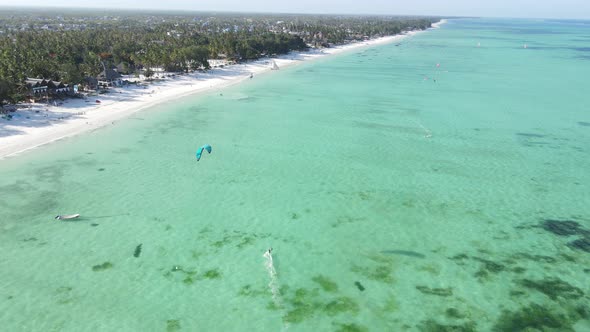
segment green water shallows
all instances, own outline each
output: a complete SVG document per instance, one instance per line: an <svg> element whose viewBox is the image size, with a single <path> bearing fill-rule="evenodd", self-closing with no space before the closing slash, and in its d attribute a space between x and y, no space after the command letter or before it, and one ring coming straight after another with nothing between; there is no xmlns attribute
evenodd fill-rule
<svg viewBox="0 0 590 332"><path fill-rule="evenodd" d="M588 289L590 227L590 119L588 22L461 19L394 44L356 51L289 68L210 95L182 99L135 115L119 124L44 147L0 163L0 325L11 331L267 331L288 330L397 331L520 331L527 327L580 331L589 330ZM273 246L275 280L265 265L264 250ZM81 213L83 218L71 222L53 221L54 214ZM196 163L195 150L207 142L214 148Z"/></svg>

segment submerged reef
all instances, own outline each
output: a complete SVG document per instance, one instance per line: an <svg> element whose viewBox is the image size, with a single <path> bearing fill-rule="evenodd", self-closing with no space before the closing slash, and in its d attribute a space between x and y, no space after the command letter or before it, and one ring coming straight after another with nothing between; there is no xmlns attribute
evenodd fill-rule
<svg viewBox="0 0 590 332"><path fill-rule="evenodd" d="M95 265L92 268L93 271L103 271L105 270L113 267L113 264L110 262L104 262L103 264Z"/></svg>
<svg viewBox="0 0 590 332"><path fill-rule="evenodd" d="M217 279L221 278L221 273L216 269L212 269L214 270L209 270L204 273L204 277L208 279Z"/></svg>
<svg viewBox="0 0 590 332"><path fill-rule="evenodd" d="M455 319L462 319L466 317L466 315L461 313L458 309L454 308L448 308L447 310L446 308L445 314L447 317Z"/></svg>
<svg viewBox="0 0 590 332"><path fill-rule="evenodd" d="M333 300L326 304L323 308L324 313L330 316L334 316L341 313L345 312L354 313L356 314L359 310L359 305L350 298L348 297L342 296Z"/></svg>
<svg viewBox="0 0 590 332"><path fill-rule="evenodd" d="M367 332L370 330L364 326L353 323L347 324L334 323L332 324L338 326L338 329L334 330L337 332Z"/></svg>
<svg viewBox="0 0 590 332"><path fill-rule="evenodd" d="M377 260L370 257L373 260L380 264L379 265L371 267L366 266L362 267L354 265L351 267L351 271L359 274L369 279L389 284L394 282L392 275L393 271L393 267L392 263L389 259Z"/></svg>
<svg viewBox="0 0 590 332"><path fill-rule="evenodd" d="M475 273L475 276L479 278L483 278L487 277L489 273L498 273L505 270L505 266L501 264L497 263L493 261L477 257L473 257L473 259L478 261L482 263L479 270Z"/></svg>
<svg viewBox="0 0 590 332"><path fill-rule="evenodd" d="M585 295L581 289L571 285L563 280L556 278L550 278L537 281L532 280L528 279L522 279L518 283L527 288L534 289L538 291L543 293L553 300L557 300L559 297L567 299L577 299Z"/></svg>
<svg viewBox="0 0 590 332"><path fill-rule="evenodd" d="M168 320L167 319L167 323L166 330L168 332L173 332L178 331L181 329L180 320L172 319Z"/></svg>
<svg viewBox="0 0 590 332"><path fill-rule="evenodd" d="M222 239L212 242L210 245L216 249L219 249L225 246L234 245L238 248L242 249L248 246L254 245L258 239L268 238L271 235L267 233L262 234L254 233L249 234L244 232L234 230L232 231L224 230ZM210 232L207 228L199 233L204 234ZM210 237L200 236L202 238L210 239Z"/></svg>
<svg viewBox="0 0 590 332"><path fill-rule="evenodd" d="M453 291L451 287L447 288L431 288L424 286L416 286L416 289L425 294L432 295L441 296L445 297L453 295Z"/></svg>
<svg viewBox="0 0 590 332"><path fill-rule="evenodd" d="M529 331L573 331L572 326L572 322L568 320L566 316L548 309L537 304L531 304L530 306L521 308L520 310L514 312L504 311L493 328L493 332L520 331L524 332Z"/></svg>
<svg viewBox="0 0 590 332"><path fill-rule="evenodd" d="M578 235L582 237L568 243L567 246L573 249L581 250L586 252L590 252L590 230L583 228L578 222L571 220L560 220L546 219L539 225L543 229L559 236L569 236Z"/></svg>
<svg viewBox="0 0 590 332"><path fill-rule="evenodd" d="M322 275L318 275L312 278L312 279L315 283L319 284L322 289L327 292L336 292L338 289L338 285L334 282L328 278Z"/></svg>
<svg viewBox="0 0 590 332"><path fill-rule="evenodd" d="M582 250L586 252L590 252L590 237L586 237L568 243L567 245L571 248L576 249Z"/></svg>
<svg viewBox="0 0 590 332"><path fill-rule="evenodd" d="M570 220L560 220L546 219L541 223L540 227L547 231L560 236L568 236L580 234L584 234L586 232L581 226L578 222Z"/></svg>
<svg viewBox="0 0 590 332"><path fill-rule="evenodd" d="M467 322L462 325L444 325L435 321L435 320L430 319L422 322L418 325L419 331L424 332L477 332L476 325L474 322Z"/></svg>
<svg viewBox="0 0 590 332"><path fill-rule="evenodd" d="M288 286L281 287L280 291L283 295L285 306L287 312L283 317L283 321L287 323L298 323L316 316L336 316L346 314L349 319L351 315L356 315L360 310L359 304L349 297L338 294L338 285L326 277L320 275L312 278L312 281L320 285L321 289L319 288L308 289L304 288L299 288L291 292ZM256 296L258 292L252 290L249 285L240 290L240 295L252 296ZM344 324L340 326L340 330L348 331L355 331L353 325L346 325ZM272 310L277 307L271 304L267 307ZM322 291L324 296L331 295L328 299L323 298Z"/></svg>

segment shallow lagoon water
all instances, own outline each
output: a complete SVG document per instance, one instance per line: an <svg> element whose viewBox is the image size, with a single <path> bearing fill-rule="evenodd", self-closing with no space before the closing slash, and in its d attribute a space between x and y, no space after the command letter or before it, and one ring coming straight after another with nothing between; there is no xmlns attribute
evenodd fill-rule
<svg viewBox="0 0 590 332"><path fill-rule="evenodd" d="M346 331L520 331L527 327L577 331L590 330L589 293L590 253L584 250L590 224L590 141L589 112L588 22L463 19L393 44L360 50L291 67L212 94L181 99L135 115L112 126L52 144L0 163L0 323L10 331L213 331L341 330ZM56 214L81 213L83 218L69 222L52 220ZM195 161L196 148L208 142L214 151ZM263 253L272 246L274 275Z"/></svg>

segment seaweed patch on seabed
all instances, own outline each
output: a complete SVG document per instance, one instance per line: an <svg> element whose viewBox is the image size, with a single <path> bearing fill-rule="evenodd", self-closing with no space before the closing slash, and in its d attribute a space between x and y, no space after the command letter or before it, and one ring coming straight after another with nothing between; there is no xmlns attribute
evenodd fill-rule
<svg viewBox="0 0 590 332"><path fill-rule="evenodd" d="M570 308L564 310L560 307L546 307L533 303L526 307L522 307L517 310L512 312L504 310L491 330L495 332L516 331L575 331L573 326L579 319L587 319L589 314L588 310L581 306Z"/></svg>
<svg viewBox="0 0 590 332"><path fill-rule="evenodd" d="M178 331L181 329L180 320L174 319L175 320L172 319L168 320L167 319L167 323L166 330L168 332L173 332Z"/></svg>
<svg viewBox="0 0 590 332"><path fill-rule="evenodd" d="M424 332L475 332L477 331L476 327L476 323L471 321L465 323L461 325L445 325L438 322L432 319L427 320L423 321L417 326L419 331Z"/></svg>
<svg viewBox="0 0 590 332"><path fill-rule="evenodd" d="M92 270L96 272L99 271L103 271L109 269L113 267L113 264L110 262L105 262L103 263L98 265L94 265L92 268Z"/></svg>
<svg viewBox="0 0 590 332"><path fill-rule="evenodd" d="M584 292L579 288L572 285L558 278L547 278L549 279L538 280L538 281L526 279L519 280L518 283L524 287L536 290L544 294L554 301L558 300L559 298L570 299L578 299L584 296Z"/></svg>
<svg viewBox="0 0 590 332"><path fill-rule="evenodd" d="M585 237L568 243L567 246L571 247L570 248L582 250L586 252L590 252L590 237Z"/></svg>
<svg viewBox="0 0 590 332"><path fill-rule="evenodd" d="M540 227L547 231L557 235L562 236L581 235L588 234L588 231L581 227L581 226L578 222L571 220L563 220L545 219L540 225Z"/></svg>
<svg viewBox="0 0 590 332"><path fill-rule="evenodd" d="M369 329L362 325L358 325L354 323L345 324L341 323L337 323L333 322L332 325L340 327L334 331L339 332L367 332L370 330Z"/></svg>
<svg viewBox="0 0 590 332"><path fill-rule="evenodd" d="M230 231L225 230L223 235L223 239L215 241L210 245L216 248L221 248L236 242L235 246L240 249L255 244L257 239L262 239L270 237L270 233L264 233L260 234L256 233L251 233L249 234L244 232L238 231L228 232ZM201 238L205 238L204 234L203 236L198 236Z"/></svg>
<svg viewBox="0 0 590 332"><path fill-rule="evenodd" d="M583 228L578 222L571 220L557 220L547 219L539 226L543 229L559 236L571 236L578 235L582 237L568 243L567 246L573 249L581 250L586 252L590 252L590 230Z"/></svg>
<svg viewBox="0 0 590 332"><path fill-rule="evenodd" d="M313 281L319 285L324 291L329 292L337 292L338 290L338 285L332 280L322 275L317 275L312 278L312 282Z"/></svg>
<svg viewBox="0 0 590 332"><path fill-rule="evenodd" d="M445 297L451 296L453 295L453 291L451 287L447 288L431 288L424 286L415 286L417 290L418 290L423 293L429 295L433 295Z"/></svg>
<svg viewBox="0 0 590 332"><path fill-rule="evenodd" d="M316 316L322 316L355 315L359 312L360 306L352 298L338 294L338 287L336 283L324 276L318 275L311 279L322 288L305 289L307 288L299 288L294 291L290 291L288 286L281 287L280 293L284 294L285 306L288 310L282 319L286 323L298 323ZM259 291L253 291L249 285L242 288L239 295L255 296L259 294ZM268 309L276 309L275 303L270 303ZM320 295L331 296L329 299L325 300Z"/></svg>

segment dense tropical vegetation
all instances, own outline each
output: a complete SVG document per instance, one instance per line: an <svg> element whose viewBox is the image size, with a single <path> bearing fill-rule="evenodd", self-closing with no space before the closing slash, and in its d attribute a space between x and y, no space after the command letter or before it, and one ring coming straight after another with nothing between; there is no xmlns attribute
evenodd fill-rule
<svg viewBox="0 0 590 332"><path fill-rule="evenodd" d="M27 92L25 78L44 78L76 84L82 82L85 77L94 77L107 68L116 67L127 74L146 69L160 67L168 71L185 71L209 68L208 59L224 58L238 62L313 47L322 47L381 36L398 34L403 31L428 28L437 18L367 16L280 15L247 14L167 13L94 12L70 11L65 12L23 11L17 9L0 11L0 103L20 101Z"/></svg>

